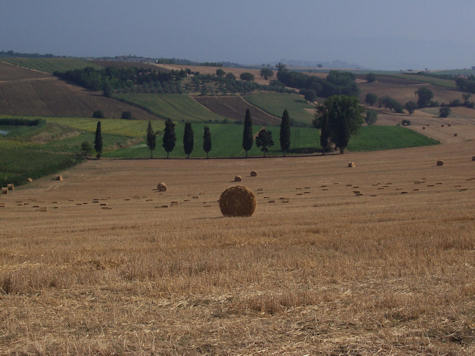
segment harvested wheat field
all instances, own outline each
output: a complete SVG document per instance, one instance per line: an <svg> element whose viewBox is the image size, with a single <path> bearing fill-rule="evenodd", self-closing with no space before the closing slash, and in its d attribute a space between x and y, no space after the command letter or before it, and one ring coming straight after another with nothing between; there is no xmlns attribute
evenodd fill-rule
<svg viewBox="0 0 475 356"><path fill-rule="evenodd" d="M475 141L421 148L320 157L225 160L186 160L90 161L63 173L64 181L58 182L45 177L0 198L0 354L170 354L357 355L394 354L470 355L474 353L475 258ZM256 194L257 206L252 218L224 218L217 201L234 175L242 175L243 184ZM167 192L155 191L159 181L167 182ZM258 177L247 177L250 169L259 169ZM443 166L436 166L437 159L445 162ZM348 168L348 162L355 162L355 168Z"/></svg>

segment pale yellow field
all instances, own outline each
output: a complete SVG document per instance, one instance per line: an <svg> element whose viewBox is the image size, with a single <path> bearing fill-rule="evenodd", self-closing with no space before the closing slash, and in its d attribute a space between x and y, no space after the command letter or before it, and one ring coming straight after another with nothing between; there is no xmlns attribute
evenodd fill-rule
<svg viewBox="0 0 475 356"><path fill-rule="evenodd" d="M403 355L465 355L474 354L475 254L475 140L422 148L316 157L234 160L183 160L91 161L63 173L63 183L44 178L0 198L0 212L0 354L156 354L369 355L380 354ZM222 218L216 200L237 173L257 195L258 207L252 218ZM169 189L165 194L154 191L157 182L167 182ZM444 160L445 165L437 168L435 160ZM356 162L356 168L347 168L348 161ZM259 176L247 177L253 168Z"/></svg>

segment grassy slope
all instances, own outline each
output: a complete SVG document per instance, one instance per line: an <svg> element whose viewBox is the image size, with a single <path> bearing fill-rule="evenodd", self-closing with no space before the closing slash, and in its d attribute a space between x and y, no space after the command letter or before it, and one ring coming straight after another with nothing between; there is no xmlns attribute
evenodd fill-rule
<svg viewBox="0 0 475 356"><path fill-rule="evenodd" d="M224 118L210 111L194 100L187 95L177 94L119 94L115 96L118 98L145 108L163 118L169 118L176 121L190 121L194 122L215 121L220 121Z"/></svg>
<svg viewBox="0 0 475 356"><path fill-rule="evenodd" d="M93 62L77 58L5 58L4 61L24 67L30 69L51 73L58 71L62 72L65 71L77 69L81 69L87 67L91 67L99 69L101 66Z"/></svg>
<svg viewBox="0 0 475 356"><path fill-rule="evenodd" d="M307 123L311 123L314 117L307 109L313 109L313 106L306 103L302 96L296 94L274 93L257 93L245 96L245 99L252 104L273 115L281 117L284 109L288 110L290 118L297 121Z"/></svg>

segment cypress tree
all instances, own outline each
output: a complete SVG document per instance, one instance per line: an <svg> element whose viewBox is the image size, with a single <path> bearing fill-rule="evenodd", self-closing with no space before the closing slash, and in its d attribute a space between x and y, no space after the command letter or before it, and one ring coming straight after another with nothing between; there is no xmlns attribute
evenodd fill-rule
<svg viewBox="0 0 475 356"><path fill-rule="evenodd" d="M212 145L211 144L211 136L209 127L205 126L204 128L203 139L203 149L206 153L206 158L208 158L208 154L211 149Z"/></svg>
<svg viewBox="0 0 475 356"><path fill-rule="evenodd" d="M185 124L183 140L185 154L187 155L187 158L189 158L191 153L193 150L194 143L193 132L190 121Z"/></svg>
<svg viewBox="0 0 475 356"><path fill-rule="evenodd" d="M287 153L290 147L290 121L288 113L289 112L285 109L283 113L280 129L280 143L281 149L284 155Z"/></svg>
<svg viewBox="0 0 475 356"><path fill-rule="evenodd" d="M250 111L248 108L246 111L244 124L243 141L242 146L246 153L245 154L246 159L248 156L248 152L252 147L253 143L252 128L252 121Z"/></svg>
<svg viewBox="0 0 475 356"><path fill-rule="evenodd" d="M328 126L328 116L324 115L321 120L320 135L320 144L322 148L322 153L325 154L328 150L329 143Z"/></svg>
<svg viewBox="0 0 475 356"><path fill-rule="evenodd" d="M147 145L150 151L150 158L153 158L153 150L155 149L156 145L156 132L155 134L152 128L151 122L150 120L148 125L147 132Z"/></svg>
<svg viewBox="0 0 475 356"><path fill-rule="evenodd" d="M163 141L162 145L165 150L167 153L167 160L169 157L169 153L174 150L176 140L175 129L175 124L169 119L167 119L165 123L165 128L163 137Z"/></svg>
<svg viewBox="0 0 475 356"><path fill-rule="evenodd" d="M96 128L94 146L95 150L97 159L100 159L102 153L103 147L103 143L101 131L101 123L102 122L98 121Z"/></svg>

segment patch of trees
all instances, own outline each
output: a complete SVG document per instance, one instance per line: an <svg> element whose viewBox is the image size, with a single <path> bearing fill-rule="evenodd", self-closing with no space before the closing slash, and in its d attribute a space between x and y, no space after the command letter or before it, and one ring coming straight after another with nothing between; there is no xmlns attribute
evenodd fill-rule
<svg viewBox="0 0 475 356"><path fill-rule="evenodd" d="M475 93L475 75L471 75L467 78L457 78L456 81L456 85L459 90L470 93Z"/></svg>
<svg viewBox="0 0 475 356"><path fill-rule="evenodd" d="M328 151L332 142L342 155L349 142L351 135L355 134L363 122L362 114L363 110L356 97L339 95L328 98L318 109L318 115L314 122L314 126L321 130L320 141L323 153Z"/></svg>
<svg viewBox="0 0 475 356"><path fill-rule="evenodd" d="M433 92L429 89L425 87L421 87L414 93L417 95L418 99L417 103L418 107L422 108L426 107L433 106L432 97L433 99L434 95Z"/></svg>
<svg viewBox="0 0 475 356"><path fill-rule="evenodd" d="M64 72L54 72L54 75L61 79L83 87L90 90L103 90L105 96L110 96L112 91L121 89L128 91L132 91L137 88L159 88L163 92L177 92L177 85L182 79L186 78L187 74L184 70L167 72L143 68L131 67L124 68L112 67L108 67L104 69L96 69L89 67L68 71Z"/></svg>
<svg viewBox="0 0 475 356"><path fill-rule="evenodd" d="M377 103L378 99L378 96L376 94L372 93L367 93L366 97L365 98L365 103L371 106L373 106Z"/></svg>
<svg viewBox="0 0 475 356"><path fill-rule="evenodd" d="M383 96L385 97L380 98L378 103L380 107L382 106L388 109L397 113L403 113L403 109L404 109L403 105L395 99L388 96Z"/></svg>
<svg viewBox="0 0 475 356"><path fill-rule="evenodd" d="M9 126L41 126L45 124L46 123L44 120L40 119L28 119L8 118L3 118L1 119L0 120L0 125Z"/></svg>
<svg viewBox="0 0 475 356"><path fill-rule="evenodd" d="M304 90L313 90L318 97L329 97L335 95L358 96L359 90L355 80L355 75L349 72L335 71L330 71L326 79L321 78L294 71L290 71L283 65L278 65L277 79L285 85L294 88Z"/></svg>
<svg viewBox="0 0 475 356"><path fill-rule="evenodd" d="M451 113L451 109L447 106L441 106L439 110L439 117L442 118L447 118L450 114Z"/></svg>

